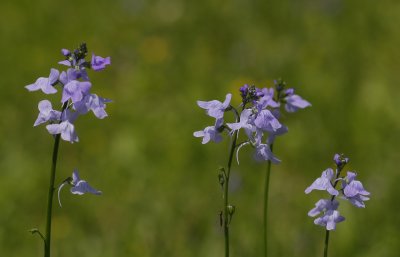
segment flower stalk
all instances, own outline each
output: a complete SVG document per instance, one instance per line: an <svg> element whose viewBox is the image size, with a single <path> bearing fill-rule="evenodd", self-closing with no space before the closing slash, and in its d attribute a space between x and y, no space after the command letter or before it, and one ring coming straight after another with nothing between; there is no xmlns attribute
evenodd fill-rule
<svg viewBox="0 0 400 257"><path fill-rule="evenodd" d="M268 238L267 234L268 226L268 201L269 189L269 185L271 169L272 164L270 160L268 160L267 165L266 173L265 178L264 198L264 216L263 214L264 220L264 256L267 257L268 253L267 248L268 250L268 242L267 238ZM273 146L271 143L271 153L273 150Z"/></svg>
<svg viewBox="0 0 400 257"><path fill-rule="evenodd" d="M224 216L223 223L224 227L225 249L225 257L229 257L229 227L230 221L232 218L233 213L234 209L232 207L229 203L229 183L231 167L234 153L236 148L236 143L238 135L236 130L234 133L229 155L228 163L227 167L229 168L225 174L224 193L223 192L224 204Z"/></svg>
<svg viewBox="0 0 400 257"><path fill-rule="evenodd" d="M50 257L51 235L52 214L53 198L55 187L54 188L56 170L58 155L59 146L61 134L59 134L55 135L53 150L52 159L52 164L50 173L50 177L47 205L46 228L44 240L44 256L46 257ZM68 105L68 102L64 102L61 113L62 112L64 112Z"/></svg>

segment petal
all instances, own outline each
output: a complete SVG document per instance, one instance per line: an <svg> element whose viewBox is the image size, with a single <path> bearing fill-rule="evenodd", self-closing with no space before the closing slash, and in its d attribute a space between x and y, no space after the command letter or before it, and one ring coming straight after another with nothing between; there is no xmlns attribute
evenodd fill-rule
<svg viewBox="0 0 400 257"><path fill-rule="evenodd" d="M47 129L49 133L54 135L56 134L60 134L61 132L60 124L50 124L46 126Z"/></svg>
<svg viewBox="0 0 400 257"><path fill-rule="evenodd" d="M90 186L86 181L82 180L80 180L77 184L76 186L72 187L70 191L71 191L72 194L76 194L81 195L87 193L89 193L97 195L101 195L102 193L102 192L95 189Z"/></svg>

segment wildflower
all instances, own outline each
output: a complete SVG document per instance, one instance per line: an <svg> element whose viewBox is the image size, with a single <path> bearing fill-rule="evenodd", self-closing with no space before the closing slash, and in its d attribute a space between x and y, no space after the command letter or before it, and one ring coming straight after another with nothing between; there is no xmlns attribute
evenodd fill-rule
<svg viewBox="0 0 400 257"><path fill-rule="evenodd" d="M66 110L62 113L61 118L61 122L58 124L50 124L46 126L47 129L49 133L54 135L59 134L61 134L61 138L66 141L68 141L72 143L80 141L76 134L75 129L73 122L76 118L76 114L72 114L67 110Z"/></svg>
<svg viewBox="0 0 400 257"><path fill-rule="evenodd" d="M95 54L92 55L91 64L91 68L95 71L99 71L105 69L106 65L110 65L111 63L110 57L108 57L104 58L100 56L96 56Z"/></svg>
<svg viewBox="0 0 400 257"><path fill-rule="evenodd" d="M204 109L206 109L207 115L208 115L217 119L219 119L223 118L224 113L226 109L227 109L229 105L231 100L232 94L227 94L224 102L222 104L221 102L217 100L207 101L197 101L198 106Z"/></svg>
<svg viewBox="0 0 400 257"><path fill-rule="evenodd" d="M249 138L251 138L252 131L253 132L255 132L255 127L253 123L254 119L253 115L252 117L253 111L250 109L246 109L244 110L243 110L240 116L240 121L236 123L229 123L225 124L231 129L232 129L232 132L238 130L242 128L244 129Z"/></svg>
<svg viewBox="0 0 400 257"><path fill-rule="evenodd" d="M254 155L255 160L258 161L266 161L270 160L272 163L276 164L282 162L277 158L276 158L274 154L272 152L269 145L259 143L261 144L256 145L256 149Z"/></svg>
<svg viewBox="0 0 400 257"><path fill-rule="evenodd" d="M336 228L336 224L345 220L346 219L342 216L340 214L337 210L327 210L322 216L314 220L314 224L326 227L326 230L335 230Z"/></svg>
<svg viewBox="0 0 400 257"><path fill-rule="evenodd" d="M305 191L306 194L310 193L313 190L324 190L328 191L329 194L336 196L340 193L332 186L331 181L334 176L334 173L332 169L330 168L329 168L322 172L322 173L321 177L317 179L313 182L311 186L308 187Z"/></svg>
<svg viewBox="0 0 400 257"><path fill-rule="evenodd" d="M308 215L311 217L314 217L322 213L322 216L319 217L314 220L315 225L325 226L327 230L335 230L336 226L336 224L345 220L345 219L342 215L341 217L337 209L339 205L339 202L335 200L324 199L320 199L315 205L315 206L316 207L309 211Z"/></svg>
<svg viewBox="0 0 400 257"><path fill-rule="evenodd" d="M58 80L59 75L59 71L55 69L52 68L50 74L48 78L41 77L37 79L35 83L25 86L25 88L29 91L36 91L40 89L43 93L48 94L53 94L57 92L57 91L54 87L54 86Z"/></svg>
<svg viewBox="0 0 400 257"><path fill-rule="evenodd" d="M221 141L222 140L222 136L220 134L221 127L223 124L223 119L217 119L214 126L210 126L206 127L203 131L197 131L192 134L196 137L203 137L202 144L205 144L209 142L210 140L215 142L217 143Z"/></svg>
<svg viewBox="0 0 400 257"><path fill-rule="evenodd" d="M61 112L53 110L51 102L47 100L41 100L38 105L39 113L38 117L35 122L33 126L37 126L48 121L54 121L59 120L61 116Z"/></svg>
<svg viewBox="0 0 400 257"><path fill-rule="evenodd" d="M284 99L286 103L285 106L286 111L289 112L295 112L299 109L303 109L311 105L309 102L303 99L299 96L294 94L294 89L291 88L286 90L286 95L287 95Z"/></svg>
<svg viewBox="0 0 400 257"><path fill-rule="evenodd" d="M61 189L67 184L73 185L72 186L70 190L72 194L75 194L82 195L86 193L89 193L97 195L101 195L103 193L102 192L90 186L85 180L81 180L78 173L77 169L76 168L73 172L72 177L67 178L59 187L58 190L58 199L60 207L62 207L60 196Z"/></svg>
<svg viewBox="0 0 400 257"><path fill-rule="evenodd" d="M265 109L266 110L263 110L259 113L258 114L254 121L255 126L259 129L263 131L274 132L281 128L282 126L279 121L275 117L269 110Z"/></svg>
<svg viewBox="0 0 400 257"><path fill-rule="evenodd" d="M95 94L89 94L85 96L84 96L82 100L74 103L74 107L76 111L80 114L85 114L91 110L97 118L102 119L108 116L106 112L105 111L106 106L105 103L110 103L111 101L110 99L106 99L98 96Z"/></svg>
<svg viewBox="0 0 400 257"><path fill-rule="evenodd" d="M370 195L370 193L364 189L363 184L359 181L353 179L356 177L356 173L352 172L347 172L347 175L342 182L343 186L343 191L345 199L349 200L353 205L359 208L365 208L365 206L364 201L370 200L368 199L370 198L366 196Z"/></svg>
<svg viewBox="0 0 400 257"><path fill-rule="evenodd" d="M82 100L83 97L88 94L91 87L91 83L89 82L80 82L76 80L72 80L72 81L65 85L63 91L61 102L63 103L71 99L73 103L75 103Z"/></svg>

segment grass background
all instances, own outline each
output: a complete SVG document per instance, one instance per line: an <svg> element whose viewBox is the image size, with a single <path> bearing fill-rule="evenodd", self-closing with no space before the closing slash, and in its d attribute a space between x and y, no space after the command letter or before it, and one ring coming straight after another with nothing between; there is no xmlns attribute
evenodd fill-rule
<svg viewBox="0 0 400 257"><path fill-rule="evenodd" d="M61 59L60 48L74 48L81 42L86 42L90 51L102 56L112 56L112 66L102 73L90 73L94 93L115 100L107 108L108 118L101 121L90 115L78 120L76 126L81 142L72 145L67 142L61 144L57 175L58 184L77 167L82 176L104 192L103 196L76 196L63 191L63 208L54 207L52 252L54 257L71 256L223 256L223 235L218 219L222 199L217 179L217 167L226 163L229 142L203 145L191 134L213 122L196 104L196 100L223 99L228 91L235 95L232 103L239 104L238 90L244 83L255 84L260 87L272 86L272 80L282 76L302 96L314 105L310 108L283 118L291 131L275 143L276 153L283 163L273 167L270 196L270 257L322 256L324 229L314 225L307 213L318 199L326 195L316 192L306 197L304 190L324 169L331 166L334 152L344 152L352 159L347 169L358 171L359 178L372 195L365 210L353 208L349 203L341 203L340 210L346 218L331 235L330 256L350 256L354 257L397 256L400 249L399 189L400 117L398 108L400 63L399 2L387 0L378 2L355 0L244 1L120 0L53 1L3 0L0 4L0 69L2 74L0 82L0 131L2 136L0 146L0 256L41 256L43 247L40 239L27 231L35 226L44 231L46 198L53 140L44 127L31 127L37 115L37 102L45 97L40 92L30 93L23 88L41 76L47 76L51 67L62 69L57 63ZM262 256L262 205L263 183L266 166L253 162L250 148L241 151L241 166L234 165L231 201L237 208L231 227L231 256Z"/></svg>

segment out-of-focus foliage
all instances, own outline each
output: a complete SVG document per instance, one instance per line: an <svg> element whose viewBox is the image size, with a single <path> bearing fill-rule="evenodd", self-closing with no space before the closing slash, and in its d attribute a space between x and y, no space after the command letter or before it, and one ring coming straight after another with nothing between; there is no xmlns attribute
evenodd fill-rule
<svg viewBox="0 0 400 257"><path fill-rule="evenodd" d="M272 79L282 77L302 96L313 104L311 108L283 117L290 132L277 140L274 148L282 164L273 167L270 197L270 254L282 257L318 256L322 254L324 229L314 225L307 212L322 195L304 196L304 190L322 170L332 165L333 153L344 152L351 160L347 168L358 172L358 177L372 194L366 209L355 209L343 203L340 208L346 219L331 235L330 248L331 256L396 257L400 251L399 186L400 174L398 170L400 134L399 98L400 42L399 24L400 3L396 1L346 1L342 0L260 1L243 0L225 1L142 0L22 1L2 0L0 4L1 137L0 152L0 256L42 256L42 241L27 231L34 227L44 230L46 198L53 140L44 127L32 128L37 112L37 102L44 97L41 93L28 93L23 86L34 82L40 76L47 76L51 67L61 68L56 62L63 59L60 48L74 48L84 40L97 55L112 56L112 65L103 72L90 74L96 93L115 101L106 108L110 116L104 122L93 118L78 120L76 127L81 141L73 145L62 141L57 176L58 184L77 167L83 176L104 193L101 197L89 195L80 197L63 192L63 208L55 207L54 214L52 251L55 257L72 256L221 256L223 252L223 235L217 218L222 202L217 176L218 166L226 163L229 142L203 145L191 133L213 123L196 104L196 100L223 99L227 92L235 93L233 103L239 104L238 89L245 83L253 83L260 87L272 85ZM250 149L241 150L241 164L233 168L235 186L230 199L237 209L231 225L231 256L259 256L262 252L262 190L266 164L256 164L251 158Z"/></svg>

